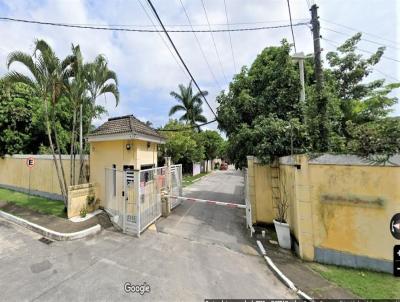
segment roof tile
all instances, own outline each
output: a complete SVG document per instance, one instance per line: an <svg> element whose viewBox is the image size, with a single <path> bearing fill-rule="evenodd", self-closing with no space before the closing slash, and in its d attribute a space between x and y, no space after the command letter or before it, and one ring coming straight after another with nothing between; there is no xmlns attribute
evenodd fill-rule
<svg viewBox="0 0 400 302"><path fill-rule="evenodd" d="M107 135L128 133L141 134L153 136L159 138L165 138L156 131L156 130L150 127L132 115L127 115L119 117L109 118L107 122L106 122L100 126L91 133L90 132L89 137L97 136L102 135Z"/></svg>

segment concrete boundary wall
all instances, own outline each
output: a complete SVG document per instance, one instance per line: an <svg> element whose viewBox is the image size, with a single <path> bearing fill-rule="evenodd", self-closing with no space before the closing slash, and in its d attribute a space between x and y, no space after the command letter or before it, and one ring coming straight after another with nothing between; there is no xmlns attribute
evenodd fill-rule
<svg viewBox="0 0 400 302"><path fill-rule="evenodd" d="M88 213L95 211L99 205L96 201L96 189L93 184L87 183L89 184L82 184L73 186L69 186L68 191L68 207L67 205L68 213L67 212L68 218L75 217L80 215L80 211L85 207ZM92 195L94 199L93 201L89 206L88 197L88 196Z"/></svg>
<svg viewBox="0 0 400 302"><path fill-rule="evenodd" d="M3 158L0 158L0 186L23 192L28 192L30 187L31 192L36 195L56 199L60 199L61 193L58 179L52 155L7 155ZM68 186L69 185L70 175L70 159L69 155L62 155L62 161ZM35 164L32 168L28 168L26 164L26 159L32 156L35 160ZM75 159L75 166L76 184L79 176L79 157Z"/></svg>
<svg viewBox="0 0 400 302"><path fill-rule="evenodd" d="M390 163L385 165L378 165L352 155L326 155L310 158L306 155L298 155L279 158L279 184L280 198L286 198L289 202L287 220L290 225L292 235L300 257L307 260L313 260L325 263L372 269L391 273L392 268L388 265L392 260L393 246L397 243L389 231L389 223L392 216L400 211L400 191L399 187L400 179L400 156L395 156L390 159ZM270 165L262 165L256 158L248 156L248 194L252 208L253 222L260 224L271 223L275 216L275 210L271 191L274 184Z"/></svg>

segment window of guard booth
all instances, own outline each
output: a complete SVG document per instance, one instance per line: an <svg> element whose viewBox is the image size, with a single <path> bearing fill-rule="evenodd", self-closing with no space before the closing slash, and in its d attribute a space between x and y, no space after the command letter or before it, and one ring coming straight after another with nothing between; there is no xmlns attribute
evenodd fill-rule
<svg viewBox="0 0 400 302"><path fill-rule="evenodd" d="M144 174L144 181L146 182L150 181L154 179L154 171L147 171L143 172ZM155 167L155 165L153 164L148 164L146 165L141 165L141 170L151 169Z"/></svg>

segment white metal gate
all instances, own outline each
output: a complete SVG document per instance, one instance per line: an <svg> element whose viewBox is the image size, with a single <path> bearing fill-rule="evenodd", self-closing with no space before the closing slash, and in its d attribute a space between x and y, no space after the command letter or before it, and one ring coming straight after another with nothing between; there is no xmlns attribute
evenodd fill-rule
<svg viewBox="0 0 400 302"><path fill-rule="evenodd" d="M182 165L172 165L170 168L170 184L169 188L170 190L169 195L176 196L182 196ZM176 199L170 198L170 208L171 210L177 206L181 203L181 199L175 198Z"/></svg>
<svg viewBox="0 0 400 302"><path fill-rule="evenodd" d="M169 167L163 167L131 171L122 171L106 168L105 173L105 209L111 216L112 221L121 228L124 233L140 236L140 233L161 216L162 207L161 202L161 194L163 190L175 193L180 196L182 192L182 165L173 165ZM171 200L170 205L171 209L177 206L181 202Z"/></svg>
<svg viewBox="0 0 400 302"><path fill-rule="evenodd" d="M124 179L126 174L122 171L111 168L105 168L105 200L104 207L106 211L110 214L112 222L116 225L123 230L124 229L125 203L125 199L123 195L126 185Z"/></svg>

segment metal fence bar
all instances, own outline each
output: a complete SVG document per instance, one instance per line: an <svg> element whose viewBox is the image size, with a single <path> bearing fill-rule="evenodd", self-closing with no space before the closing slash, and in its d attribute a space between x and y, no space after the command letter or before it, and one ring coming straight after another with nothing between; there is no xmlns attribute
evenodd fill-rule
<svg viewBox="0 0 400 302"><path fill-rule="evenodd" d="M136 199L137 215L136 223L137 225L137 237L141 237L140 236L141 227L140 229L141 223L141 209L140 202L141 204L140 191L140 173L139 171L135 171L134 174L134 180L135 193L134 198Z"/></svg>

